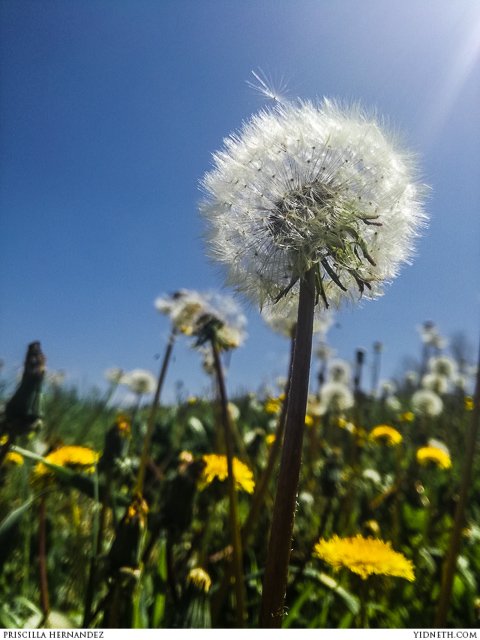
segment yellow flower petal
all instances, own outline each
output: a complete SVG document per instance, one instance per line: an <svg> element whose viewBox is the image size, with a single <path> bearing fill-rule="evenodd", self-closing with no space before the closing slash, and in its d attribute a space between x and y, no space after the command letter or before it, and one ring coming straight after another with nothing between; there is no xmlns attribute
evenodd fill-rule
<svg viewBox="0 0 480 640"><path fill-rule="evenodd" d="M216 479L220 481L226 480L228 476L227 463L227 459L225 455L210 454L206 454L202 456L205 464L200 480L199 485L200 490L202 490ZM238 458L234 457L233 462L233 473L237 490L242 490L250 494L253 493L255 485L252 472L248 466L241 462Z"/></svg>
<svg viewBox="0 0 480 640"><path fill-rule="evenodd" d="M360 535L349 538L341 538L335 535L329 540L321 539L315 546L315 555L329 564L336 570L344 567L357 574L364 580L373 574L400 577L404 578L410 581L415 581L413 563L402 554L393 550L390 543L371 537L365 538Z"/></svg>

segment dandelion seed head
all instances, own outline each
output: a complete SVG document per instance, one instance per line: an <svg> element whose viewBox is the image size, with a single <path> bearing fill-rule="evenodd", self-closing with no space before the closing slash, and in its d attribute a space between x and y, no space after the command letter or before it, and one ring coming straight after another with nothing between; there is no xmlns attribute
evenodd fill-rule
<svg viewBox="0 0 480 640"><path fill-rule="evenodd" d="M392 394L392 395L387 396L385 400L385 406L391 411L396 413L402 410L402 406L401 402L397 396Z"/></svg>
<svg viewBox="0 0 480 640"><path fill-rule="evenodd" d="M328 411L338 412L341 413L353 407L354 403L354 398L352 393L346 385L339 382L329 382L322 386L320 393L320 402L322 415Z"/></svg>
<svg viewBox="0 0 480 640"><path fill-rule="evenodd" d="M385 397L394 394L396 390L396 386L394 382L391 380L382 380L379 384L379 392L381 396Z"/></svg>
<svg viewBox="0 0 480 640"><path fill-rule="evenodd" d="M197 346L201 346L203 340L199 340L208 324L215 324L216 339L220 347L225 350L236 348L242 345L246 337L246 318L235 301L230 296L212 292L201 293L193 290L182 289L169 296L161 296L156 299L155 306L159 312L169 316L175 330L189 336L197 337Z"/></svg>
<svg viewBox="0 0 480 640"><path fill-rule="evenodd" d="M351 379L351 368L348 362L344 360L340 359L335 359L330 362L328 370L329 375L329 379L333 382L339 383L345 385L349 383Z"/></svg>
<svg viewBox="0 0 480 640"><path fill-rule="evenodd" d="M445 375L441 375L436 373L428 373L423 376L421 380L421 387L424 389L431 390L440 395L444 394L448 391L449 383L449 379Z"/></svg>
<svg viewBox="0 0 480 640"><path fill-rule="evenodd" d="M122 375L119 383L126 386L134 393L138 395L150 394L154 392L156 387L156 378L151 372L141 369L135 369Z"/></svg>
<svg viewBox="0 0 480 640"><path fill-rule="evenodd" d="M405 373L405 381L410 385L414 385L418 384L419 376L417 372L412 370L410 370Z"/></svg>
<svg viewBox="0 0 480 640"><path fill-rule="evenodd" d="M422 389L413 393L411 400L411 405L414 413L424 416L433 417L440 415L443 410L443 401L435 392L427 389Z"/></svg>
<svg viewBox="0 0 480 640"><path fill-rule="evenodd" d="M456 389L461 391L465 391L468 385L468 378L466 375L462 374L458 374L453 377L452 382Z"/></svg>
<svg viewBox="0 0 480 640"><path fill-rule="evenodd" d="M320 341L314 348L314 352L317 357L322 361L327 361L336 354L335 350L329 346L326 342Z"/></svg>
<svg viewBox="0 0 480 640"><path fill-rule="evenodd" d="M105 379L109 382L113 384L118 384L124 374L123 370L117 367L113 367L106 370L105 369L104 375Z"/></svg>
<svg viewBox="0 0 480 640"><path fill-rule="evenodd" d="M362 473L362 477L370 481L374 484L377 485L381 485L382 481L381 476L377 470L370 468L366 468Z"/></svg>
<svg viewBox="0 0 480 640"><path fill-rule="evenodd" d="M202 184L207 196L200 208L207 222L210 256L227 267L227 281L260 305L298 294L299 281L313 266L317 273L317 292L325 305L338 306L346 300L354 300L363 295L372 299L382 293L383 284L395 277L401 264L409 260L413 252L413 242L426 219L421 205L424 189L418 182L412 156L398 149L374 118L367 116L357 107L343 109L334 102L325 100L319 104L298 101L275 105L252 116L239 133L235 133L225 139L223 149L214 154L214 168L204 176Z"/></svg>
<svg viewBox="0 0 480 640"><path fill-rule="evenodd" d="M453 379L458 373L458 367L456 362L451 358L447 356L438 356L430 359L428 365L431 373L438 376L443 376L449 380Z"/></svg>

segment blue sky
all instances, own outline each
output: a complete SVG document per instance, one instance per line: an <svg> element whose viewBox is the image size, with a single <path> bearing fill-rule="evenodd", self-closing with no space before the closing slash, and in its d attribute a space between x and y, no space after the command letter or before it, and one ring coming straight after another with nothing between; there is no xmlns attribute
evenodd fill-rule
<svg viewBox="0 0 480 640"><path fill-rule="evenodd" d="M101 382L106 367L158 369L157 354L163 351L168 330L166 320L155 312L153 302L157 295L180 288L218 289L223 283L216 269L205 257L198 203L201 196L198 184L222 138L263 105L261 99L246 84L252 69L261 68L274 79L288 81L289 95L310 98L327 96L356 101L376 109L419 155L423 180L433 188L426 206L432 221L418 245L418 254L412 266L406 267L381 299L341 313L329 339L341 357L350 358L358 345L369 350L376 339L385 343L384 376L393 375L405 355L417 353L420 344L415 327L430 318L445 335L462 330L476 347L480 319L479 167L480 9L476 1L408 0L398 3L375 0L301 0L183 1L105 0L2 0L1 7L0 188L0 354L9 373L21 364L27 342L40 339L52 370L62 369L83 389ZM284 374L287 344L264 326L255 310L249 309L248 343L231 358L230 389L253 388ZM196 357L183 342L178 348L168 380L169 394L179 379L194 393L206 384Z"/></svg>

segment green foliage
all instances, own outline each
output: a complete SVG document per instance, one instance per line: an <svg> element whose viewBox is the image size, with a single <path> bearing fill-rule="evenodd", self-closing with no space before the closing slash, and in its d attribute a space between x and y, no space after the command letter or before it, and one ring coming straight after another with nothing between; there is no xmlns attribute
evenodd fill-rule
<svg viewBox="0 0 480 640"><path fill-rule="evenodd" d="M87 446L101 452L120 408L96 391L83 398L74 388L47 387L44 423L40 431L18 440L12 450L24 456L22 467L6 460L0 469L0 627L18 628L42 619L39 580L39 502L45 498L48 584L52 613L44 624L82 625L91 558L95 566L91 627L102 626L107 599L117 596L133 627L232 627L236 625L229 571L231 556L226 483L218 480L199 488L203 454L224 452L217 403L206 399L185 400L159 409L146 474L144 495L149 513L135 523L135 553L115 565L122 522L128 521L148 407L138 410L131 438L93 474L45 462L45 454L62 444ZM422 423L401 418L410 409L411 387L398 391L402 411L391 412L382 399L359 395L354 408L345 414L316 416L307 427L283 628L358 627L363 616L373 628L431 627L439 594L442 565L448 545L461 474L464 434L471 415L457 395L447 394L443 416ZM358 534L379 536L415 563L416 580L412 583L392 577L371 577L365 588L348 570L335 571L311 553L320 537L347 536ZM480 475L477 461L467 521L453 589L449 626L478 627L476 600L480 585ZM257 484L266 466L270 448L265 436L273 433L277 417L265 410L266 397L248 393L233 399L238 411L233 414L236 455L252 468ZM274 493L275 472L266 487L265 498L243 550L248 624L254 628L258 619L266 547ZM426 435L448 443L453 469L419 466L415 456L422 428ZM398 449L370 441L367 434L376 424L389 424L401 433L404 440ZM196 586L188 579L191 569L203 568L212 580L210 589ZM239 491L239 519L245 525L252 503L252 496ZM32 471L39 461L49 468L48 482L35 482ZM2 382L4 393L11 387ZM124 589L118 590L120 576ZM356 426L347 430L344 423Z"/></svg>

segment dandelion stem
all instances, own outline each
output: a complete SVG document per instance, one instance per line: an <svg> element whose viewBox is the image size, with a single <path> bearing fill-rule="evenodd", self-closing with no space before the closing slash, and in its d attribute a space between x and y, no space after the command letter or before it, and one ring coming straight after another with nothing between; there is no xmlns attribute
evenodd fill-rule
<svg viewBox="0 0 480 640"><path fill-rule="evenodd" d="M48 585L47 566L46 537L46 496L44 495L40 497L39 514L39 535L38 539L39 567L40 604L43 615L42 624L47 620L50 610L50 606Z"/></svg>
<svg viewBox="0 0 480 640"><path fill-rule="evenodd" d="M144 440L135 490L135 494L142 494L145 477L146 468L155 424L155 420L158 409L161 393L174 344L176 335L175 329L171 331L167 345L159 374L157 385L153 401L150 410L147 423L147 428Z"/></svg>
<svg viewBox="0 0 480 640"><path fill-rule="evenodd" d="M237 624L241 628L245 626L245 611L244 588L243 570L242 561L242 546L238 516L237 496L233 471L233 449L232 436L225 382L218 347L213 338L211 341L215 370L217 375L218 389L220 397L222 421L224 433L228 475L227 481L229 498L229 513L233 552L233 570L235 581L235 589Z"/></svg>
<svg viewBox="0 0 480 640"><path fill-rule="evenodd" d="M443 569L441 590L435 618L434 626L441 628L446 626L448 612L452 591L453 581L460 549L462 533L465 521L465 514L468 495L472 481L472 473L477 440L480 429L480 352L479 352L472 418L470 426L466 436L465 447L465 458L463 464L463 472L452 532L448 550Z"/></svg>
<svg viewBox="0 0 480 640"><path fill-rule="evenodd" d="M267 488L281 448L286 419L290 388L290 373L293 360L293 355L295 344L294 337L292 337L291 343L288 381L285 390L285 398L282 406L281 413L276 426L275 434L275 438L270 448L267 464L257 484L248 516L242 530L242 538L245 544L249 537L265 498Z"/></svg>
<svg viewBox="0 0 480 640"><path fill-rule="evenodd" d="M358 617L358 623L357 628L361 629L364 628L369 628L368 619L368 595L369 591L368 586L368 580L362 579L358 579L359 589L358 588L359 595L359 605L360 605Z"/></svg>
<svg viewBox="0 0 480 640"><path fill-rule="evenodd" d="M271 527L263 589L260 619L260 626L267 628L279 628L282 622L294 521L297 491L300 471L303 435L308 394L315 297L315 278L314 269L310 269L300 283L300 290L295 345L291 373L291 382L281 460Z"/></svg>
<svg viewBox="0 0 480 640"><path fill-rule="evenodd" d="M290 363L289 361L287 384L285 390L285 397L275 431L275 438L270 448L267 464L260 478L256 484L251 506L245 522L241 530L242 544L246 545L253 531L261 508L264 502L268 486L270 480L281 449L281 445L283 438L290 386L290 372L292 363L294 347L294 331L293 331L290 350ZM231 575L229 570L227 570L212 605L212 619L214 626L224 601Z"/></svg>
<svg viewBox="0 0 480 640"><path fill-rule="evenodd" d="M92 523L92 546L87 586L85 594L83 627L88 627L91 621L93 601L97 584L97 561L98 555L102 553L102 549L104 534L106 523L106 518L111 487L111 470L107 471L107 476L105 486L105 490L102 496L100 517L98 510L100 504L99 487L98 466L95 471L94 484L94 494L95 504Z"/></svg>

